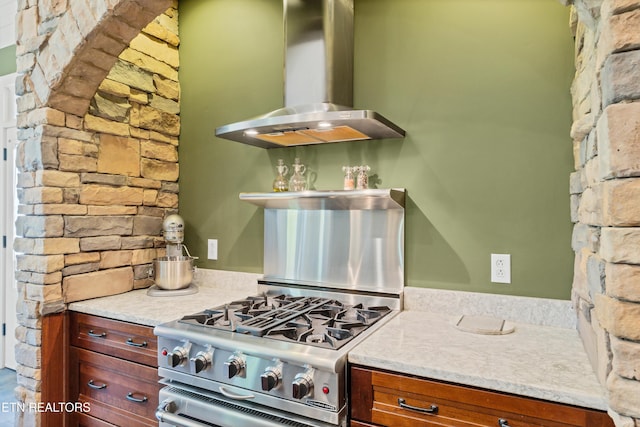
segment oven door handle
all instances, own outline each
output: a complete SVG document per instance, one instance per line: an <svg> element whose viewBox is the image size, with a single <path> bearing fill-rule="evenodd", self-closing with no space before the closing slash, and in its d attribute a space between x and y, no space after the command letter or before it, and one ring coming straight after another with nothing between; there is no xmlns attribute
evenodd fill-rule
<svg viewBox="0 0 640 427"><path fill-rule="evenodd" d="M229 398L236 400L249 400L255 398L255 395L241 395L233 393L229 391L222 386L220 386L219 389L220 393Z"/></svg>
<svg viewBox="0 0 640 427"><path fill-rule="evenodd" d="M208 425L197 422L177 415L170 411L175 410L175 403L170 400L166 400L161 402L156 411L155 416L159 421L168 423L177 427L208 427Z"/></svg>

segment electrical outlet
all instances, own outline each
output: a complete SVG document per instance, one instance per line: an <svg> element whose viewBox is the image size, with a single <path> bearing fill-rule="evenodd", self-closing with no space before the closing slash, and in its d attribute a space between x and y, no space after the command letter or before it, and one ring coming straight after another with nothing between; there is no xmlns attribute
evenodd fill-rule
<svg viewBox="0 0 640 427"><path fill-rule="evenodd" d="M496 283L511 283L511 275L510 254L491 254L491 282Z"/></svg>
<svg viewBox="0 0 640 427"><path fill-rule="evenodd" d="M208 247L207 258L210 260L217 260L218 258L218 240L216 239L208 239Z"/></svg>

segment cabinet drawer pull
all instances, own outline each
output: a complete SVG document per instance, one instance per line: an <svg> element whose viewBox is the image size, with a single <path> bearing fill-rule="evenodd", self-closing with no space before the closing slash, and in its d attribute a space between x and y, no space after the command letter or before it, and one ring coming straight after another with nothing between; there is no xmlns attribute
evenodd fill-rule
<svg viewBox="0 0 640 427"><path fill-rule="evenodd" d="M108 386L107 385L106 383L99 385L94 384L94 380L92 379L86 384L91 388L97 390L104 389Z"/></svg>
<svg viewBox="0 0 640 427"><path fill-rule="evenodd" d="M131 346L138 347L147 347L147 345L148 345L146 341L144 341L141 343L134 342L132 338L128 338L130 339L127 339L126 344Z"/></svg>
<svg viewBox="0 0 640 427"><path fill-rule="evenodd" d="M416 407L416 406L409 405L405 403L405 399L399 398L398 399L398 405L402 408L411 410L423 413L432 414L434 415L437 414L439 409L438 406L432 404L429 408ZM508 427L508 425L504 426Z"/></svg>
<svg viewBox="0 0 640 427"><path fill-rule="evenodd" d="M94 332L92 328L91 330L88 331L88 335L92 337L101 338L105 338L107 334L105 333L107 332L98 333Z"/></svg>
<svg viewBox="0 0 640 427"><path fill-rule="evenodd" d="M134 397L133 392L129 392L126 397L127 400L138 403L144 403L148 400L146 396L141 397L143 398L138 398Z"/></svg>
<svg viewBox="0 0 640 427"><path fill-rule="evenodd" d="M507 419L502 419L501 417L498 421L498 426L501 427L510 427L509 423Z"/></svg>

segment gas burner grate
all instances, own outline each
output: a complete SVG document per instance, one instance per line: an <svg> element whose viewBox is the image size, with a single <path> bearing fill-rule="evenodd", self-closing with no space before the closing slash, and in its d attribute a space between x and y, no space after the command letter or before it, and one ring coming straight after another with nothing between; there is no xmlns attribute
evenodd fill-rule
<svg viewBox="0 0 640 427"><path fill-rule="evenodd" d="M291 319L280 326L268 330L264 336L268 338L286 341L293 341L320 347L338 349L378 320L391 311L388 307L375 307L365 310L362 305L352 306L331 303L311 310L307 313Z"/></svg>
<svg viewBox="0 0 640 427"><path fill-rule="evenodd" d="M249 333L256 336L263 336L270 330L298 317L302 314L312 310L327 303L330 300L314 297L307 297L288 304L280 308L274 309L242 322L237 326L236 331L243 333Z"/></svg>
<svg viewBox="0 0 640 427"><path fill-rule="evenodd" d="M269 295L265 293L239 300L189 316L185 316L181 321L206 327L279 340L302 343L320 347L337 349L391 311L389 307L383 306L365 307L361 304L347 305L332 299L317 297L292 297L285 294Z"/></svg>

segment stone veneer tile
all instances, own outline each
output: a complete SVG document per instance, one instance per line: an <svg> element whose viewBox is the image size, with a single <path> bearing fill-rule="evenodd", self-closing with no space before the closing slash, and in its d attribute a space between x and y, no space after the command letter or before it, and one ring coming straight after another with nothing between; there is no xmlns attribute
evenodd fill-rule
<svg viewBox="0 0 640 427"><path fill-rule="evenodd" d="M97 160L94 158L88 157L84 155L78 155L58 154L59 163L59 169L64 171L83 172L95 172L97 169Z"/></svg>
<svg viewBox="0 0 640 427"><path fill-rule="evenodd" d="M611 408L619 413L636 418L640 418L640 406L638 403L638 396L640 396L640 381L629 380L612 373L607 380L607 387L609 391L609 405Z"/></svg>
<svg viewBox="0 0 640 427"><path fill-rule="evenodd" d="M601 237L600 254L606 261L618 263L640 264L640 228L634 227L606 227L601 229Z"/></svg>
<svg viewBox="0 0 640 427"><path fill-rule="evenodd" d="M53 187L78 187L80 183L79 175L76 173L59 171L49 170L39 170L35 172L35 185Z"/></svg>
<svg viewBox="0 0 640 427"><path fill-rule="evenodd" d="M63 237L64 221L61 215L54 215L52 216L19 216L16 221L16 232L17 236L30 237Z"/></svg>
<svg viewBox="0 0 640 427"><path fill-rule="evenodd" d="M72 254L65 256L65 266L75 265L76 264L91 263L95 263L100 261L100 252L83 252L82 253Z"/></svg>
<svg viewBox="0 0 640 427"><path fill-rule="evenodd" d="M177 194L173 193L159 192L156 202L157 206L161 207L172 208L177 208L179 200Z"/></svg>
<svg viewBox="0 0 640 427"><path fill-rule="evenodd" d="M133 230L133 217L129 216L67 216L64 218L65 226L65 237L89 237L98 236L121 235L131 235Z"/></svg>
<svg viewBox="0 0 640 427"><path fill-rule="evenodd" d="M107 250L117 250L121 248L121 244L123 237L116 235L111 236L85 237L80 239L80 249L84 252Z"/></svg>
<svg viewBox="0 0 640 427"><path fill-rule="evenodd" d="M613 355L613 371L618 375L624 378L636 380L640 380L640 342L634 342L620 339L616 337L611 337L611 347Z"/></svg>
<svg viewBox="0 0 640 427"><path fill-rule="evenodd" d="M640 103L611 104L605 109L597 125L599 159L603 178L636 176L640 175Z"/></svg>
<svg viewBox="0 0 640 427"><path fill-rule="evenodd" d="M64 300L66 303L104 296L108 295L112 295L129 291L133 289L133 271L131 267L111 269L65 277L63 280L63 290Z"/></svg>
<svg viewBox="0 0 640 427"><path fill-rule="evenodd" d="M640 341L640 311L640 304L624 301L604 295L597 295L594 299L596 313L599 322L609 333L621 338L638 341Z"/></svg>
<svg viewBox="0 0 640 427"><path fill-rule="evenodd" d="M637 74L636 71L640 65L640 50L618 53L608 57L601 71L603 102L604 106L622 101L640 99L640 80L636 78Z"/></svg>
<svg viewBox="0 0 640 427"><path fill-rule="evenodd" d="M59 204L41 204L33 205L33 215L83 215L87 214L87 207L83 205L71 204L69 203Z"/></svg>
<svg viewBox="0 0 640 427"><path fill-rule="evenodd" d="M101 253L100 258L100 269L105 269L124 266L131 265L133 253L131 250L122 250L118 251L106 251Z"/></svg>
<svg viewBox="0 0 640 427"><path fill-rule="evenodd" d="M14 241L14 250L18 253L23 253L39 255L66 254L76 253L80 251L79 246L79 240L74 238L16 238Z"/></svg>
<svg viewBox="0 0 640 427"><path fill-rule="evenodd" d="M625 300L640 303L640 266L636 265L626 264L607 263L605 267L606 289L607 294L614 297Z"/></svg>
<svg viewBox="0 0 640 427"><path fill-rule="evenodd" d="M114 174L122 176L131 176L136 177L140 176L140 144L138 140L131 138L127 138L108 135L101 135L100 142L98 160L98 172L103 173Z"/></svg>
<svg viewBox="0 0 640 427"><path fill-rule="evenodd" d="M86 130L97 132L105 134L128 137L130 134L129 129L129 125L125 123L121 123L116 121L104 119L90 115L85 115L84 120L84 126Z"/></svg>
<svg viewBox="0 0 640 427"><path fill-rule="evenodd" d="M80 192L80 203L90 205L137 205L141 205L143 200L143 191L141 188L133 187L115 187L103 185L84 185Z"/></svg>
<svg viewBox="0 0 640 427"><path fill-rule="evenodd" d="M121 242L121 249L135 249L154 248L154 238L147 236L134 236L132 237L122 237Z"/></svg>

